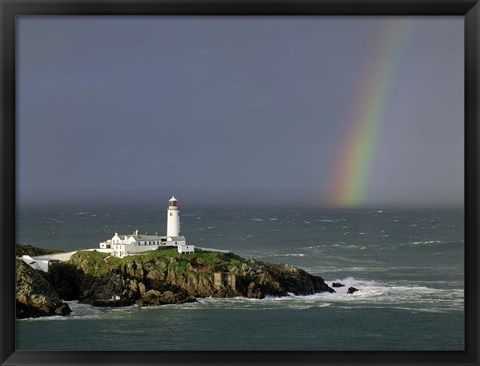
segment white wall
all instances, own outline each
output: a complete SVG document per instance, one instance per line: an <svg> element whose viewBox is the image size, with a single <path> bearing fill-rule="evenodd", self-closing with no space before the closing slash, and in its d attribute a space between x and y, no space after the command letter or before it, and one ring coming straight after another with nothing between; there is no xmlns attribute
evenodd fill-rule
<svg viewBox="0 0 480 366"><path fill-rule="evenodd" d="M118 245L118 244L114 246L113 255L118 257L122 257L122 258L130 254L133 254L152 250L156 250L159 246L160 245L144 245L126 244L122 244Z"/></svg>
<svg viewBox="0 0 480 366"><path fill-rule="evenodd" d="M100 248L105 249L111 248L111 244L112 244L110 240L109 241L101 242L100 244Z"/></svg>
<svg viewBox="0 0 480 366"><path fill-rule="evenodd" d="M45 271L43 272L48 272L49 262L48 260L44 260L33 258L27 255L25 255L20 258L24 261L24 262L30 266L35 269Z"/></svg>
<svg viewBox="0 0 480 366"><path fill-rule="evenodd" d="M178 248L178 253L193 253L194 251L194 245L179 245Z"/></svg>
<svg viewBox="0 0 480 366"><path fill-rule="evenodd" d="M167 236L179 236L180 234L180 227L179 210L177 209L169 208L167 211Z"/></svg>

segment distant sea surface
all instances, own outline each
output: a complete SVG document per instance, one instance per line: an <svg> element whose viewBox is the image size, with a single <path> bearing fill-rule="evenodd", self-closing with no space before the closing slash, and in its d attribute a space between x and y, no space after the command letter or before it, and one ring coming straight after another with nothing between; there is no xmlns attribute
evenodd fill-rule
<svg viewBox="0 0 480 366"><path fill-rule="evenodd" d="M221 299L213 298L199 299L196 303L145 308L97 308L68 301L73 313L67 317L50 317L17 321L17 349L28 350L464 350L464 208L381 209L333 209L278 207L253 208L181 206L181 229L188 243L206 247L230 250L242 256L273 262L289 263L324 278L327 283L340 282L346 285L333 294L319 294L258 300L242 298ZM112 237L117 230L119 234L131 233L138 228L141 233L166 233L166 206L157 204L150 207L143 205L35 206L19 208L17 212L17 242L70 251L82 248L97 247L99 242ZM353 294L345 293L350 285L360 290Z"/></svg>

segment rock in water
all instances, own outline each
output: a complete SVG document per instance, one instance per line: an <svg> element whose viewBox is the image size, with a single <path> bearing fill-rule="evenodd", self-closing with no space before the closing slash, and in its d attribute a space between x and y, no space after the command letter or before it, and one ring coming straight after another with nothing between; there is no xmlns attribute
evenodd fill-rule
<svg viewBox="0 0 480 366"><path fill-rule="evenodd" d="M357 291L359 291L358 289L353 287L349 287L347 291L348 294L352 294Z"/></svg>
<svg viewBox="0 0 480 366"><path fill-rule="evenodd" d="M59 315L68 315L71 311L68 305L62 302L52 285L47 281L41 272L30 267L21 260L16 260L16 317L20 319L22 318L46 316Z"/></svg>
<svg viewBox="0 0 480 366"><path fill-rule="evenodd" d="M344 287L345 285L341 283L334 282L333 284L332 282L332 287L336 288L340 287Z"/></svg>

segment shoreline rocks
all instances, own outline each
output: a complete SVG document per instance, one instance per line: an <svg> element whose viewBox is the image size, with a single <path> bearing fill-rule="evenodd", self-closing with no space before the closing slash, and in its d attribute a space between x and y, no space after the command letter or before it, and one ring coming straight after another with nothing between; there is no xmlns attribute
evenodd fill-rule
<svg viewBox="0 0 480 366"><path fill-rule="evenodd" d="M16 260L16 319L35 317L58 315L68 315L71 311L68 304L62 302L52 285L46 280L41 271L33 269L21 260Z"/></svg>

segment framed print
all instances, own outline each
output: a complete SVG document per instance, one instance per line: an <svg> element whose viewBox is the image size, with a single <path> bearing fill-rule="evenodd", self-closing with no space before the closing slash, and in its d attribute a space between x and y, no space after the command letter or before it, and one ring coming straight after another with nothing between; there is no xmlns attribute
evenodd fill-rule
<svg viewBox="0 0 480 366"><path fill-rule="evenodd" d="M43 364L269 364L478 364L478 90L479 8L476 1L408 2L197 2L69 1L39 2L2 1L2 150L1 161L2 365Z"/></svg>

